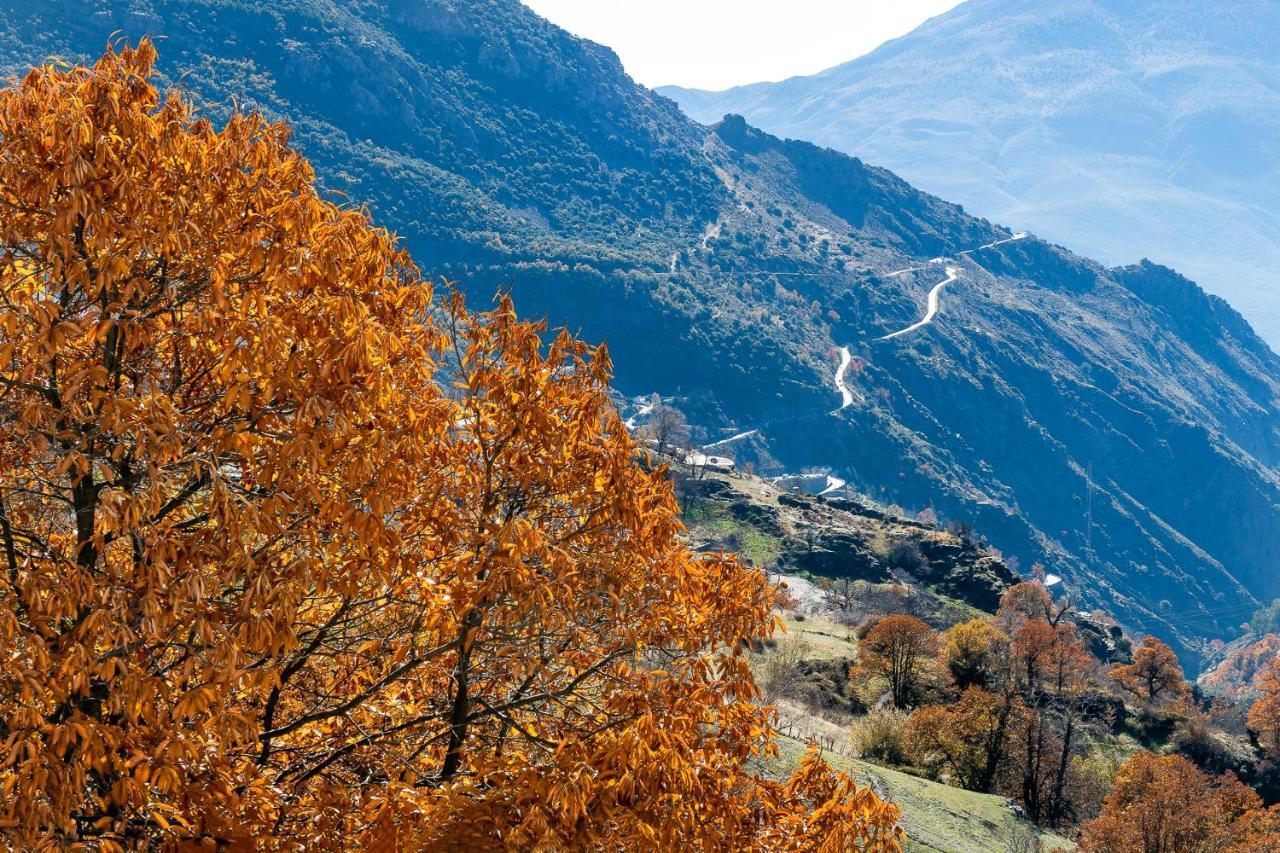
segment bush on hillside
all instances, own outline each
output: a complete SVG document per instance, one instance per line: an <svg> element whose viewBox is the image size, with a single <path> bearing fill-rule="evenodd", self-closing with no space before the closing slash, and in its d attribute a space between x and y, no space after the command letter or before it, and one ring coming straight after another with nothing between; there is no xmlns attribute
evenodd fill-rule
<svg viewBox="0 0 1280 853"><path fill-rule="evenodd" d="M853 724L851 735L851 745L859 757L884 764L899 765L907 763L905 730L908 714L891 708L873 711Z"/></svg>

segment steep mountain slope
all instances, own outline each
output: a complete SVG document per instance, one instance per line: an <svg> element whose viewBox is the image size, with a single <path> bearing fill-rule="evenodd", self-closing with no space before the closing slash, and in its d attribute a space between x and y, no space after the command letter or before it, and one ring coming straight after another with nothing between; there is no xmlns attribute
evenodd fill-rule
<svg viewBox="0 0 1280 853"><path fill-rule="evenodd" d="M1223 647L1205 661L1205 670L1198 679L1199 686L1208 693L1234 702L1250 698L1251 694L1256 695L1258 680L1270 661L1280 655L1280 635L1272 633L1260 636L1249 634Z"/></svg>
<svg viewBox="0 0 1280 853"><path fill-rule="evenodd" d="M758 432L770 455L789 466L828 465L879 499L973 522L1007 554L1046 562L1085 602L1112 606L1132 623L1194 647L1208 637L1230 634L1237 613L1280 593L1279 361L1229 306L1150 262L1112 271L1034 238L1006 242L1014 235L857 160L807 143L780 141L734 118L708 129L687 120L672 103L632 84L606 48L574 39L510 0L228 0L224 2L23 0L0 9L0 66L15 72L52 54L78 59L98 53L112 32L161 35L161 68L201 94L216 115L234 100L288 119L327 185L375 208L379 221L397 229L424 268L459 278L477 300L510 285L521 308L609 342L623 392L680 391L699 423ZM945 265L958 270L931 324L889 341L874 340L916 322ZM833 377L840 363L850 405L842 407Z"/></svg>
<svg viewBox="0 0 1280 853"><path fill-rule="evenodd" d="M1274 347L1280 347L1280 318L1273 275L1280 262L1280 70L1275 61L1280 29L1280 4L1261 0L971 0L871 54L817 75L714 93L665 89L696 119L709 123L735 112L771 132L811 140L884 164L925 189L961 202L979 214L1025 227L1110 264L1128 263L1144 254L1159 257L1231 301Z"/></svg>

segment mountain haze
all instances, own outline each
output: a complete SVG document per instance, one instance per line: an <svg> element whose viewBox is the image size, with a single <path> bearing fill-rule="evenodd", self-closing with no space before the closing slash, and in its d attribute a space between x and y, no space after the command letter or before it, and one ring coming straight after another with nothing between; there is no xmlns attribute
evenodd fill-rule
<svg viewBox="0 0 1280 853"><path fill-rule="evenodd" d="M816 141L888 166L922 187L994 219L1031 230L1111 264L1129 263L1145 255L1159 258L1233 303L1273 347L1280 346L1275 270L1280 267L1280 66L1276 65L1280 4L1259 0L970 0L870 54L820 74L714 92L664 88L694 118L710 124L733 112L773 133Z"/></svg>
<svg viewBox="0 0 1280 853"><path fill-rule="evenodd" d="M219 2L27 2L0 9L0 68L15 74L53 54L76 59L97 55L112 33L158 36L163 73L198 92L215 116L236 102L288 120L326 185L375 210L378 221L397 230L423 269L458 279L477 303L509 286L520 309L608 342L622 392L680 393L696 422L728 430L760 429L769 457L792 469L824 464L884 501L971 522L1008 556L1046 563L1086 605L1106 605L1131 624L1173 639L1194 653L1208 638L1227 636L1257 600L1280 594L1280 361L1229 305L1152 261L1108 269L1033 236L1011 241L1012 232L917 189L885 170L814 144L776 139L735 116L708 128L689 121L671 101L633 84L609 49L574 38L512 0L299 0ZM946 266L957 269L932 323L890 341L875 340L918 321ZM833 381L847 346L847 408Z"/></svg>

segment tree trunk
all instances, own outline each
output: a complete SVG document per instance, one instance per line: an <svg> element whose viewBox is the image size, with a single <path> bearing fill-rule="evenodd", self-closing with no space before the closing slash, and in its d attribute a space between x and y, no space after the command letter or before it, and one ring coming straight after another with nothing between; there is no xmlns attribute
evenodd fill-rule
<svg viewBox="0 0 1280 853"><path fill-rule="evenodd" d="M1069 765L1074 728L1074 715L1070 715L1065 718L1063 733L1063 744L1057 769L1049 807L1048 818L1051 826L1058 827L1065 815L1066 807L1064 793L1067 774Z"/></svg>
<svg viewBox="0 0 1280 853"><path fill-rule="evenodd" d="M480 623L480 612L471 610L460 625L458 659L454 676L455 690L449 720L450 729L448 749L441 770L441 781L447 781L455 775L461 766L463 751L468 732L468 719L470 712L469 683L469 670L474 634Z"/></svg>

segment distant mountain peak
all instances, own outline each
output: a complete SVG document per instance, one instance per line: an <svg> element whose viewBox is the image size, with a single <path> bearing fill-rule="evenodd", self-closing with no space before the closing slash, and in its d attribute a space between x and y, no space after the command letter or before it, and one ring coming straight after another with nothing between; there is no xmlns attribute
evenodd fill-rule
<svg viewBox="0 0 1280 853"><path fill-rule="evenodd" d="M1280 71L1273 60L1280 35L1280 5L1266 0L1222 0L1208 4L1189 0L1068 0L1049 4L1030 0L969 0L876 51L812 76L715 92L664 88L693 118L710 124L729 111L779 135L812 140L890 167L916 184L998 221L1011 221L1112 265L1124 265L1147 253L1175 267L1234 304L1274 347L1280 345L1280 313L1272 271L1280 267Z"/></svg>

